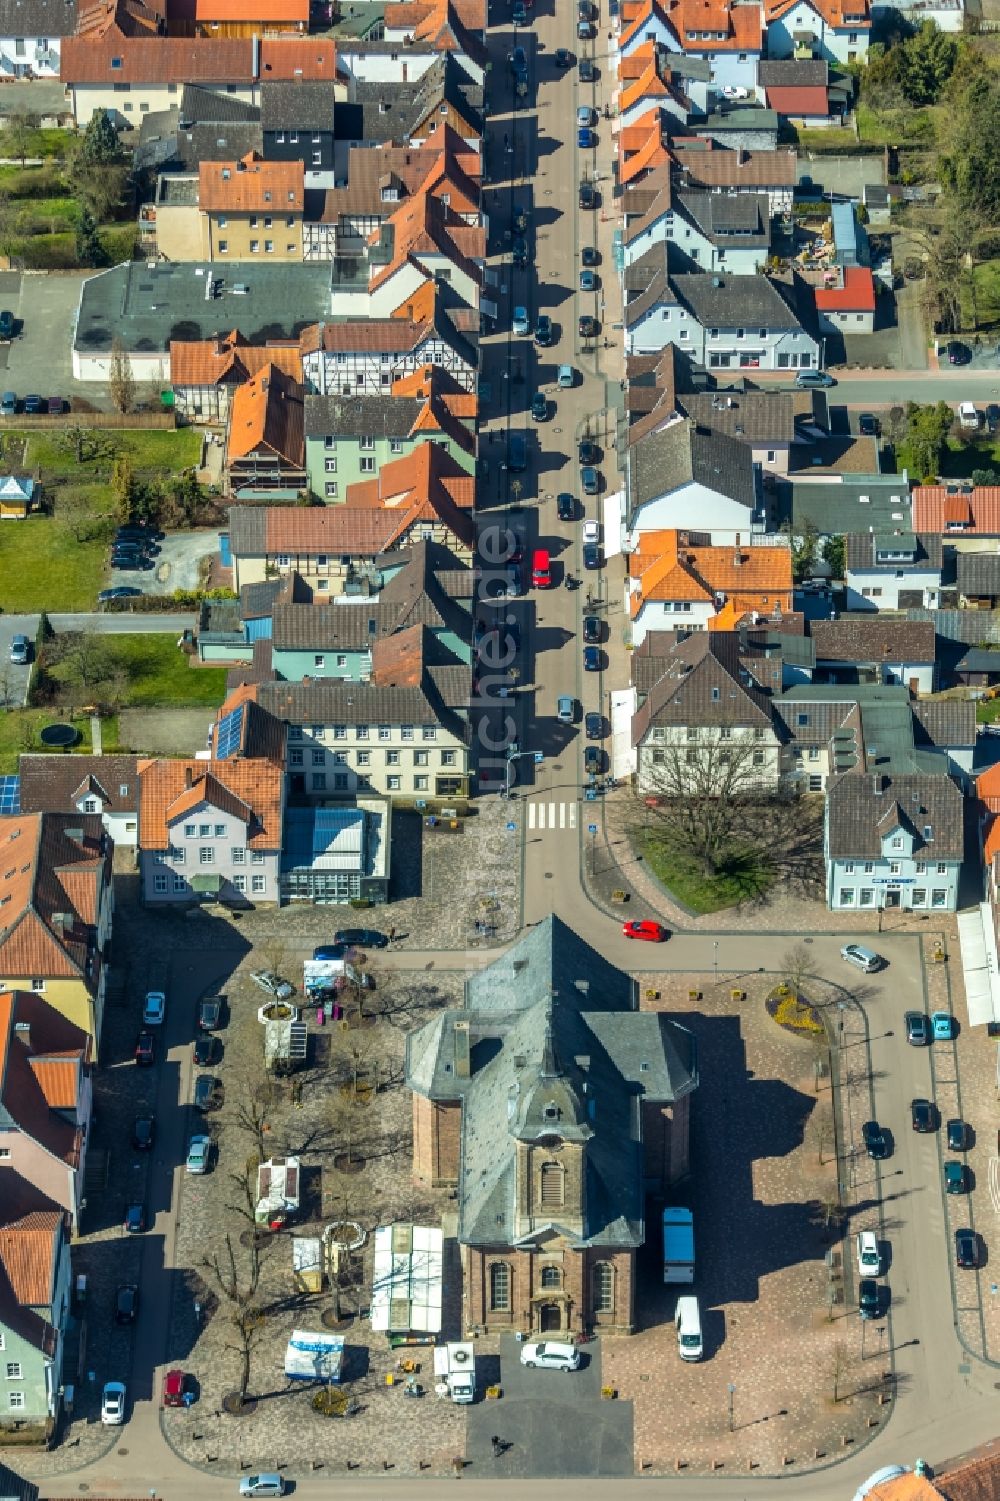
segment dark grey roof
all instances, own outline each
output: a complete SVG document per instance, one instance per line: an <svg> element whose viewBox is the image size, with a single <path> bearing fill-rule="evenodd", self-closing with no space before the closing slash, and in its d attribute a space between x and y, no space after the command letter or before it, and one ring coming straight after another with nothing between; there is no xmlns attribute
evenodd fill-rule
<svg viewBox="0 0 1000 1501"><path fill-rule="evenodd" d="M334 105L336 85L332 80L311 81L303 80L271 80L261 82L259 119L265 131L288 129L315 132L321 131L332 132L334 125Z"/></svg>
<svg viewBox="0 0 1000 1501"><path fill-rule="evenodd" d="M762 275L731 276L719 273L692 273L676 275L672 278L673 289L679 300L689 308L702 327L718 327L724 329L739 327L763 328L792 331L803 328L803 324L773 281Z"/></svg>
<svg viewBox="0 0 1000 1501"><path fill-rule="evenodd" d="M259 122L261 117L260 107L250 103L233 94L219 92L196 85L185 84L181 95L180 118L183 124L234 122Z"/></svg>
<svg viewBox="0 0 1000 1501"><path fill-rule="evenodd" d="M321 320L329 307L330 265L237 263L232 265L159 262L151 268L146 262L129 261L89 278L82 284L74 347L82 356L110 352L113 338L120 337L128 354L168 351L171 340L203 340L239 327L250 343L261 344L273 339L297 337L302 329ZM212 277L218 295L206 299L206 281Z"/></svg>
<svg viewBox="0 0 1000 1501"><path fill-rule="evenodd" d="M1000 596L1000 553L975 553L957 549L955 557L957 586L960 594L967 596Z"/></svg>
<svg viewBox="0 0 1000 1501"><path fill-rule="evenodd" d="M642 505L694 481L725 495L752 510L758 499L752 452L746 444L718 433L710 435L698 431L694 422L681 420L641 438L631 446L628 457L629 501L632 515Z"/></svg>
<svg viewBox="0 0 1000 1501"><path fill-rule="evenodd" d="M881 857L883 837L898 825L914 835L914 853L951 861L963 859L963 795L942 769L942 775L920 774L898 776L852 773L837 778L827 785L827 825L828 853L832 859Z"/></svg>
<svg viewBox="0 0 1000 1501"><path fill-rule="evenodd" d="M642 1100L666 1104L689 1094L697 1085L697 1054L693 1034L660 1014L635 1010L633 983L555 916L544 919L502 957L467 981L464 1006L444 1012L407 1037L406 1078L412 1090L429 1098L462 1102L462 1130L458 1197L460 1242L467 1244L524 1244L550 1227L537 1215L530 1221L517 1201L517 1144L555 1135L580 1147L586 1159L581 1219L565 1225L556 1211L552 1221L574 1245L638 1247L645 1238L642 1151ZM471 1039L469 1073L463 1077L455 1037Z"/></svg>
<svg viewBox="0 0 1000 1501"><path fill-rule="evenodd" d="M331 434L347 439L369 436L377 438L406 438L427 402L417 399L386 395L305 395L305 438L324 438Z"/></svg>
<svg viewBox="0 0 1000 1501"><path fill-rule="evenodd" d="M986 647L972 647L962 653L953 666L955 673L970 673L995 675L1000 674L1000 649Z"/></svg>
<svg viewBox="0 0 1000 1501"><path fill-rule="evenodd" d="M918 534L898 531L893 533L884 532L852 533L846 538L847 567L848 573L860 571L894 572L902 566L907 572L914 571L939 573L942 565L942 537L938 534ZM908 552L903 564L895 559L878 560L877 553L889 551Z"/></svg>
<svg viewBox="0 0 1000 1501"><path fill-rule="evenodd" d="M277 597L286 586L286 580L282 578L276 578L243 585L240 591L240 617L245 621L269 617L271 613Z"/></svg>
<svg viewBox="0 0 1000 1501"><path fill-rule="evenodd" d="M636 293L645 291L654 279L666 274L668 266L669 246L666 241L656 241L626 267L623 274L624 290L628 293ZM677 300L672 291L667 290L663 300L674 305Z"/></svg>
<svg viewBox="0 0 1000 1501"><path fill-rule="evenodd" d="M336 683L319 682L310 684L268 683L260 686L259 697L260 704L278 718L292 725L343 723L422 724L438 723L440 717L436 706L423 688L410 686L379 686L372 683L344 682Z"/></svg>
<svg viewBox="0 0 1000 1501"><path fill-rule="evenodd" d="M477 136L483 132L483 95L481 87L471 82L451 53L438 57L417 81L409 82L383 82L359 81L353 86L353 102L338 103L333 117L336 138L345 141L406 141L419 125L442 102L450 103Z"/></svg>
<svg viewBox="0 0 1000 1501"><path fill-rule="evenodd" d="M224 600L203 600L199 609L198 638L201 643L218 642L236 637L242 642L244 638L240 605L238 601Z"/></svg>
<svg viewBox="0 0 1000 1501"><path fill-rule="evenodd" d="M764 87L826 87L828 82L828 63L823 59L802 59L762 60L758 63L757 76L759 84Z"/></svg>
<svg viewBox="0 0 1000 1501"><path fill-rule="evenodd" d="M976 740L976 704L972 699L931 699L915 700L911 705L915 721L915 741L918 746L925 745L945 747L973 747ZM991 653L996 665L994 670L1000 671L1000 653Z"/></svg>
<svg viewBox="0 0 1000 1501"><path fill-rule="evenodd" d="M175 149L176 159L182 170L196 170L202 161L216 161L237 160L252 152L263 154L263 133L259 122L198 122L189 129L178 126Z"/></svg>
<svg viewBox="0 0 1000 1501"><path fill-rule="evenodd" d="M678 404L701 427L711 429L747 443L785 442L791 444L795 438L794 396L789 392L771 391L739 392L721 391L679 395Z"/></svg>
<svg viewBox="0 0 1000 1501"><path fill-rule="evenodd" d="M739 635L733 632L696 632L674 644L664 671L650 689L648 697L632 718L632 744L638 746L652 726L709 725L771 727L770 695L761 688L750 659L741 652Z"/></svg>
<svg viewBox="0 0 1000 1501"><path fill-rule="evenodd" d="M45 38L71 36L76 32L78 13L78 0L0 0L0 36L16 38L40 37Z"/></svg>
<svg viewBox="0 0 1000 1501"><path fill-rule="evenodd" d="M385 606L371 600L356 601L342 596L343 604L283 604L274 606L272 617L272 651L293 650L362 650L371 646L372 642L393 628L397 612L392 606Z"/></svg>
<svg viewBox="0 0 1000 1501"><path fill-rule="evenodd" d="M935 632L931 623L886 618L878 615L857 615L832 621L815 621L810 628L818 661L864 664L884 662L905 663L933 663L935 659Z"/></svg>
<svg viewBox="0 0 1000 1501"><path fill-rule="evenodd" d="M229 531L232 554L237 557L252 556L261 557L267 554L267 508L260 506L232 506L229 511Z"/></svg>
<svg viewBox="0 0 1000 1501"><path fill-rule="evenodd" d="M822 480L815 479L807 472L800 476L794 475L779 488L787 495L793 531L800 532L807 524L814 526L821 535L859 534L873 529L890 532L898 528L910 528L912 513L907 475L849 474Z"/></svg>
<svg viewBox="0 0 1000 1501"><path fill-rule="evenodd" d="M75 813L80 798L91 793L100 799L106 812L135 812L138 807L137 757L133 755L72 755L22 754L19 760L21 813L50 812Z"/></svg>
<svg viewBox="0 0 1000 1501"><path fill-rule="evenodd" d="M675 192L675 200L697 225L708 239L722 247L758 247L766 249L770 241L770 210L768 194L724 194L693 190Z"/></svg>
<svg viewBox="0 0 1000 1501"><path fill-rule="evenodd" d="M906 619L913 621L931 621L937 635L947 641L973 646L983 643L1000 646L1000 614L994 611L976 611L953 609L929 610L918 606L906 610Z"/></svg>
<svg viewBox="0 0 1000 1501"><path fill-rule="evenodd" d="M439 56L423 74L419 83L413 111L413 127L429 112L437 109L441 102L448 102L479 135L483 134L485 127L483 111L484 96L482 87L471 80L454 53L448 52Z"/></svg>

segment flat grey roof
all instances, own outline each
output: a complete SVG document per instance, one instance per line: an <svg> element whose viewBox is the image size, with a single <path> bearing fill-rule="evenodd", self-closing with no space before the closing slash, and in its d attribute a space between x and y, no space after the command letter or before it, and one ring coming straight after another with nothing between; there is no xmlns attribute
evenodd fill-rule
<svg viewBox="0 0 1000 1501"><path fill-rule="evenodd" d="M238 327L252 344L297 337L303 328L328 317L330 297L330 265L240 262L225 266L190 263L159 263L151 268L144 262L126 262L89 279L82 284L74 349L84 355L107 352L115 335L121 338L128 352L138 354L169 350L170 340L201 340ZM215 296L206 297L207 278L212 278Z"/></svg>

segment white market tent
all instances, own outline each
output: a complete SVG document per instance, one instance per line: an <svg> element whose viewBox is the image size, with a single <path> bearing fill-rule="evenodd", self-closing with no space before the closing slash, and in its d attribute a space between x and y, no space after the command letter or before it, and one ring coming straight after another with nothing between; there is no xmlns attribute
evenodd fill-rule
<svg viewBox="0 0 1000 1501"><path fill-rule="evenodd" d="M374 1235L373 1283L370 1311L371 1329L393 1335L420 1334L434 1335L440 1332L442 1325L443 1236L441 1229L405 1223L376 1228Z"/></svg>
<svg viewBox="0 0 1000 1501"><path fill-rule="evenodd" d="M343 1336L318 1332L293 1330L286 1350L284 1371L289 1379L336 1382L340 1381L344 1347Z"/></svg>

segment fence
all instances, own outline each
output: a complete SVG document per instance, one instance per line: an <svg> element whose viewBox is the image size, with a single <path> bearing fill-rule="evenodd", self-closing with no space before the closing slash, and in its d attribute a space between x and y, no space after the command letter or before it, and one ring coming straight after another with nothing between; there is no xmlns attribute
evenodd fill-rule
<svg viewBox="0 0 1000 1501"><path fill-rule="evenodd" d="M95 429L122 430L126 429L171 430L176 428L176 417L173 411L138 412L126 414L89 411L50 416L46 414L29 415L19 414L0 420L0 434L5 430L31 430L61 428L77 425Z"/></svg>

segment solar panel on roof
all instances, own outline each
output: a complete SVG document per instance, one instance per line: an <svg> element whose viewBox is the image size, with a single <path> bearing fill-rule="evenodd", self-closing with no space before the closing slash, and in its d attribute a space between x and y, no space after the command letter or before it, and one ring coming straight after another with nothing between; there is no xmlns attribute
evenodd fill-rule
<svg viewBox="0 0 1000 1501"><path fill-rule="evenodd" d="M20 781L18 775L5 775L0 778L0 815L20 814Z"/></svg>
<svg viewBox="0 0 1000 1501"><path fill-rule="evenodd" d="M235 754L240 748L245 705L241 705L223 717L218 725L216 759L226 759Z"/></svg>

